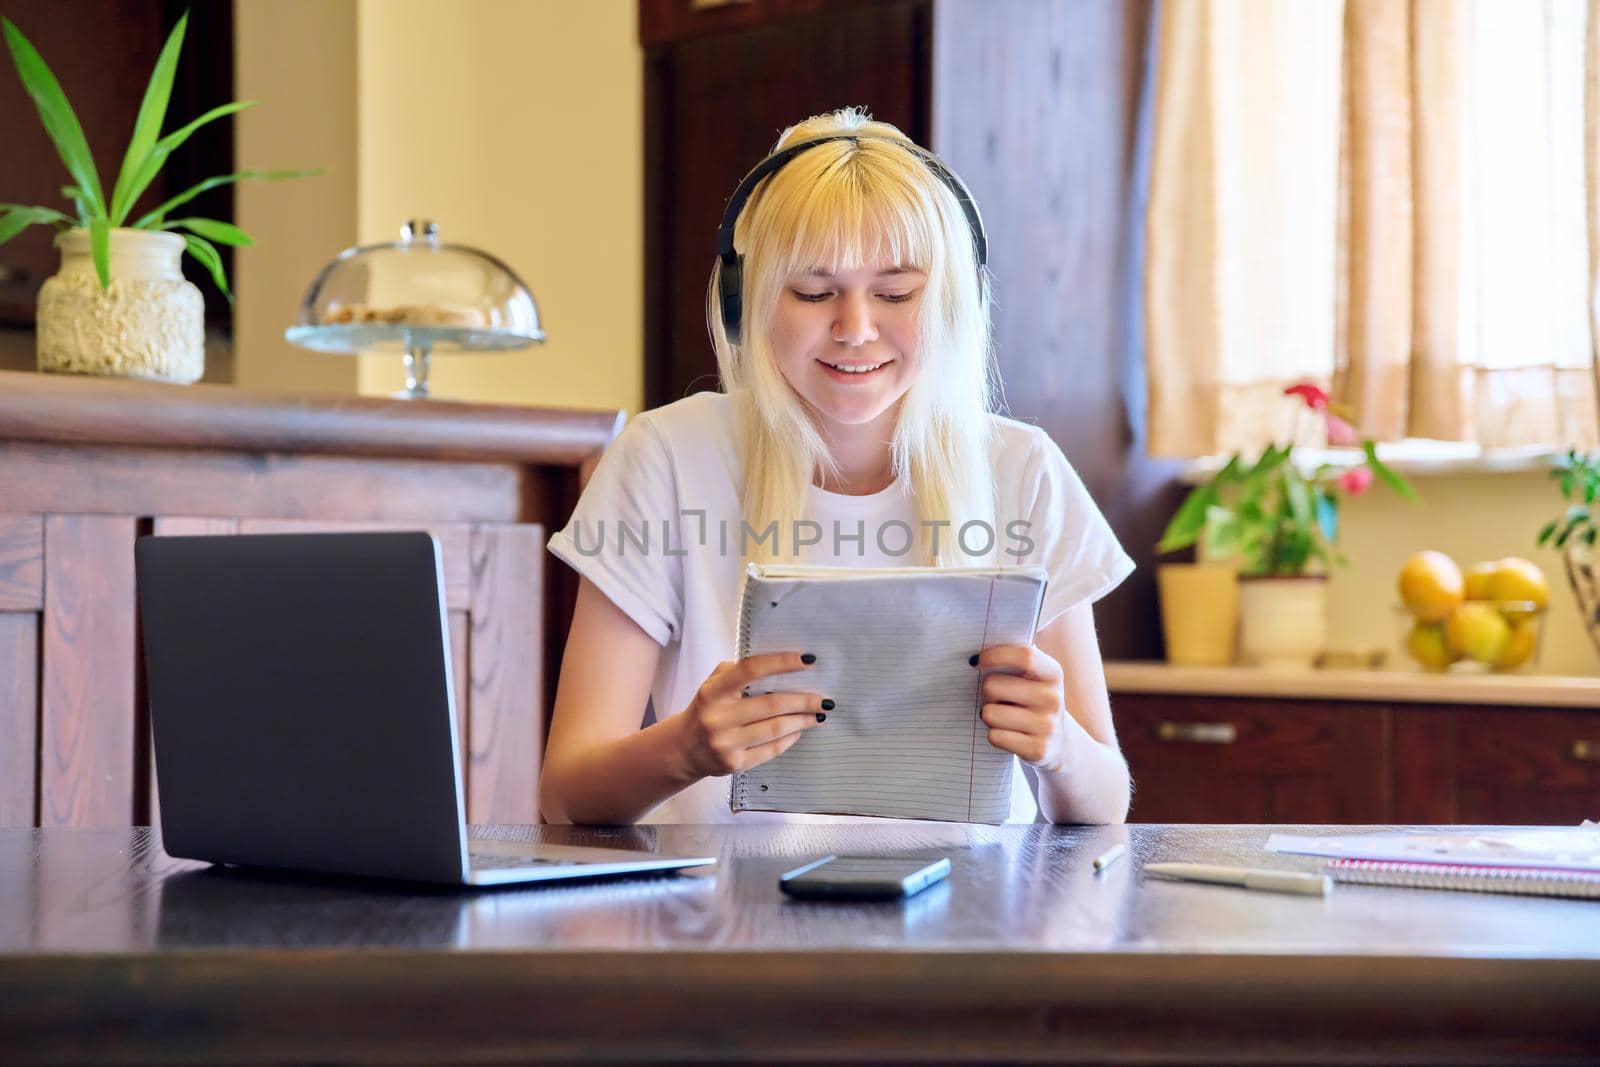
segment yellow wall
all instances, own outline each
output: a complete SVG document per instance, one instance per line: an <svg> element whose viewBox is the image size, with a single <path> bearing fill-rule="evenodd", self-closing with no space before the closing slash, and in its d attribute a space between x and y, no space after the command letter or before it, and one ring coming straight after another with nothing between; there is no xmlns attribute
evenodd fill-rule
<svg viewBox="0 0 1600 1067"><path fill-rule="evenodd" d="M326 174L283 182L244 181L235 186L237 223L258 240L256 246L235 251L234 382L246 388L279 392L354 392L357 378L356 360L311 352L288 343L282 334L293 322L305 288L324 264L356 239L357 173L355 145L357 79L355 66L356 14L354 3L309 0L235 0L235 98L261 102L227 121L234 123L236 168L263 170L325 168Z"/></svg>
<svg viewBox="0 0 1600 1067"><path fill-rule="evenodd" d="M271 323L239 336L240 385L311 389L310 361L348 366L346 391L385 395L404 384L399 357L373 353L348 362L310 354L290 364L271 335L293 319L263 273L299 294L320 266L346 245L394 240L404 219L425 215L438 223L443 240L481 248L508 263L533 291L549 341L512 353L437 356L430 377L435 397L497 403L639 410L643 397L642 55L637 45L634 0L323 0L238 0L240 97L263 96L263 106L247 114L256 131L268 126L294 144L300 128L344 131L341 147L315 141L268 152L260 142L239 141L240 166L298 166L306 158L339 173L331 185L351 191L347 202L317 201L313 233L281 234L261 199L286 187L265 185L255 201L240 201L241 225L270 237L271 249L255 249L259 272L241 279L240 303ZM325 45L311 63L294 51L326 30ZM330 70L348 71L350 92L329 91ZM315 24L281 36L274 28L301 15Z"/></svg>
<svg viewBox="0 0 1600 1067"><path fill-rule="evenodd" d="M1480 561L1520 555L1543 568L1552 591L1538 673L1591 674L1600 669L1600 660L1583 627L1557 553L1535 547L1538 529L1566 508L1558 490L1544 472L1411 477L1422 500L1415 508L1379 487L1348 503L1340 545L1352 563L1330 583L1330 646L1347 650L1389 648L1393 664L1408 666L1399 642L1405 630L1393 607L1399 602L1394 583L1401 566L1413 552L1432 548L1450 554L1463 568Z"/></svg>

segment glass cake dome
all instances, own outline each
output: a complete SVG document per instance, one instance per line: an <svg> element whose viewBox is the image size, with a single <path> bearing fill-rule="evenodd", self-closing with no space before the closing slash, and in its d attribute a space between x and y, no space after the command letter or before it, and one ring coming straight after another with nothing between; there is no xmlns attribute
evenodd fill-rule
<svg viewBox="0 0 1600 1067"><path fill-rule="evenodd" d="M428 371L431 354L518 349L545 340L535 299L521 280L505 263L479 250L441 242L435 222L413 218L402 225L399 242L353 247L342 252L315 277L302 300L296 324L285 331L288 341L320 352L352 354L368 351L401 352L406 366L407 388L395 396L416 399L428 396Z"/></svg>

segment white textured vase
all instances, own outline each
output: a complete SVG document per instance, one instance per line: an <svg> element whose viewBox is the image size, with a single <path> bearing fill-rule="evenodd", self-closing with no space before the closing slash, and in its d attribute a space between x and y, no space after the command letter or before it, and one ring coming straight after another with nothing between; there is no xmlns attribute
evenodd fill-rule
<svg viewBox="0 0 1600 1067"><path fill-rule="evenodd" d="M63 256L59 272L42 283L37 306L37 364L40 371L143 378L188 384L200 379L204 370L204 304L200 291L183 277L179 263L186 244L181 236L169 232L122 229L110 230L110 286L102 290L93 262L88 230L76 229L60 233L54 241Z"/></svg>
<svg viewBox="0 0 1600 1067"><path fill-rule="evenodd" d="M1325 649L1327 633L1327 583L1324 575L1285 578L1241 578L1239 584L1239 653L1242 662L1257 666L1302 669L1313 668Z"/></svg>

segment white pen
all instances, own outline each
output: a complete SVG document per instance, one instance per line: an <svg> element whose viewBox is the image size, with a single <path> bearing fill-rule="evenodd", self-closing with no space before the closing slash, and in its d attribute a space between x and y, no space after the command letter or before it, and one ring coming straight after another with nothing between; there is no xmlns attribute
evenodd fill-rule
<svg viewBox="0 0 1600 1067"><path fill-rule="evenodd" d="M1094 858L1092 865L1095 872L1099 873L1115 863L1125 852L1125 844L1117 843L1100 855Z"/></svg>
<svg viewBox="0 0 1600 1067"><path fill-rule="evenodd" d="M1150 863L1142 868L1146 873L1184 880L1238 886L1248 889L1320 896L1325 896L1330 887L1330 880L1326 875L1266 869L1257 869L1190 863Z"/></svg>

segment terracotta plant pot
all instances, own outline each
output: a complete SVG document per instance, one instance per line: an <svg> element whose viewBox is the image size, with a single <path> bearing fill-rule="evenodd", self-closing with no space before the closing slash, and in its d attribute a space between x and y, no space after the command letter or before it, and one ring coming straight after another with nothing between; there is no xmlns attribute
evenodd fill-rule
<svg viewBox="0 0 1600 1067"><path fill-rule="evenodd" d="M1238 620L1238 592L1236 563L1208 562L1204 563L1163 563L1158 565L1157 574L1161 618L1167 662L1185 665L1225 665L1233 662Z"/></svg>
<svg viewBox="0 0 1600 1067"><path fill-rule="evenodd" d="M1298 669L1311 669L1325 650L1327 635L1327 580L1323 574L1291 577L1240 577L1239 582L1240 638L1239 647L1241 661L1249 665Z"/></svg>
<svg viewBox="0 0 1600 1067"><path fill-rule="evenodd" d="M188 384L200 380L204 370L204 303L199 290L184 278L179 264L186 244L181 236L170 232L123 229L110 230L110 286L102 290L92 259L88 230L76 229L60 233L54 241L62 254L61 270L43 283L38 297L36 358L40 371L143 378Z"/></svg>

